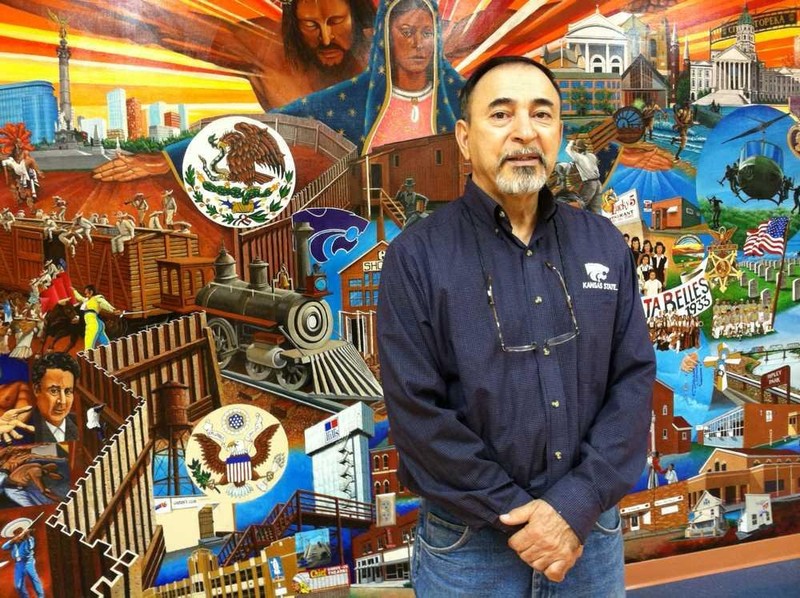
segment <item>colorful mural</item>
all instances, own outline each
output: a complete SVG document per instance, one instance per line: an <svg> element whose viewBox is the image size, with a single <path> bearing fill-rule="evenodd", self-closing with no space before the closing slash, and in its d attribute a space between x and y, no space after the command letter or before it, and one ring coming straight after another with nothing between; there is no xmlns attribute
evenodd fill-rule
<svg viewBox="0 0 800 598"><path fill-rule="evenodd" d="M397 479L398 460L382 399L375 319L384 253L398 233L459 196L469 171L451 133L461 113L457 94L469 73L490 56L525 53L553 69L561 92L565 140L549 184L564 209L589 209L611 220L630 244L658 366L647 466L621 506L627 562L637 562L800 532L800 97L800 11L786 0L653 0L621 1L327 0L113 1L0 0L0 158L4 174L0 186L0 449L0 596L203 595L213 587L248 587L256 597L389 589L407 586L418 501Z"/></svg>

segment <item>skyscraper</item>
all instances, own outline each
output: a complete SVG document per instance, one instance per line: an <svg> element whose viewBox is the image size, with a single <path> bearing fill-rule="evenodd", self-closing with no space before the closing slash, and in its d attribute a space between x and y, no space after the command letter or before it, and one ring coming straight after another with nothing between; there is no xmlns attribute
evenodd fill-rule
<svg viewBox="0 0 800 598"><path fill-rule="evenodd" d="M177 108L180 118L180 130L185 131L189 129L189 118L188 109L186 104L179 104Z"/></svg>
<svg viewBox="0 0 800 598"><path fill-rule="evenodd" d="M135 98L129 98L126 102L127 119L128 125L127 134L129 139L136 139L144 136L145 129L144 124L142 121L142 114L141 103Z"/></svg>
<svg viewBox="0 0 800 598"><path fill-rule="evenodd" d="M26 82L4 85L0 85L0 123L13 122L22 122L31 133L31 142L38 143L45 141L51 144L55 138L55 130L58 118L58 110L53 84L46 81L30 81Z"/></svg>
<svg viewBox="0 0 800 598"><path fill-rule="evenodd" d="M164 125L164 116L167 109L165 102L161 101L150 104L149 109L149 127Z"/></svg>
<svg viewBox="0 0 800 598"><path fill-rule="evenodd" d="M128 118L126 102L126 93L124 89L118 88L111 91L107 94L108 122L109 130L123 131L123 135L127 135L128 131Z"/></svg>

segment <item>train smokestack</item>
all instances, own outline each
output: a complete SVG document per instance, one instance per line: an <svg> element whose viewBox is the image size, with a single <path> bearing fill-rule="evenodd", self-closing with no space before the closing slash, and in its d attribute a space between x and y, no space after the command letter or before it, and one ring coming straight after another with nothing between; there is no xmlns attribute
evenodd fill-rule
<svg viewBox="0 0 800 598"><path fill-rule="evenodd" d="M230 284L238 279L235 260L227 251L223 245L214 263L215 276L214 281L221 284Z"/></svg>
<svg viewBox="0 0 800 598"><path fill-rule="evenodd" d="M268 263L263 261L257 257L249 264L250 279L249 288L256 290L268 290L270 287L268 279Z"/></svg>
<svg viewBox="0 0 800 598"><path fill-rule="evenodd" d="M295 240L296 247L295 247L297 263L297 276L296 289L300 291L305 291L307 287L307 278L311 273L311 262L308 241L314 230L306 221L298 224L294 230Z"/></svg>

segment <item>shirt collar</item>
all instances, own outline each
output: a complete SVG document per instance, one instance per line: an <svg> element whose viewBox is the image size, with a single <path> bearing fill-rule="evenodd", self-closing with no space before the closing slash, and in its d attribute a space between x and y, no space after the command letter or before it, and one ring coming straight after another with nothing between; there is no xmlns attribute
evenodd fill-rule
<svg viewBox="0 0 800 598"><path fill-rule="evenodd" d="M501 207L497 202L475 183L470 174L465 185L464 198L467 207L478 217L479 221L489 223L493 226L499 226L510 233L510 224ZM548 221L552 219L556 212L558 205L548 187L544 186L539 192L538 199L539 218Z"/></svg>
<svg viewBox="0 0 800 598"><path fill-rule="evenodd" d="M51 422L45 421L48 428L55 438L59 440L58 436L55 431L61 431L61 440L63 441L66 437L66 417L60 426L55 426L50 423Z"/></svg>

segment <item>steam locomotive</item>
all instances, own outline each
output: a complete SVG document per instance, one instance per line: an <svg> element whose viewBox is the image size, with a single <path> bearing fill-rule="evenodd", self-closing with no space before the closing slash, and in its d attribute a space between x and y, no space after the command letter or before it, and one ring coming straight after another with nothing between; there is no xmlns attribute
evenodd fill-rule
<svg viewBox="0 0 800 598"><path fill-rule="evenodd" d="M305 292L282 288L268 279L268 264L256 258L249 265L250 283L238 278L235 259L222 248L214 264L215 278L197 292L194 303L208 313L208 325L214 337L220 368L226 368L236 353L244 353L247 373L252 379L262 381L274 379L286 390L298 390L310 385L310 392L317 394L373 397L382 396L381 387L353 345L346 341L333 339L333 315L320 290L325 288L324 274L318 273L318 285Z"/></svg>

